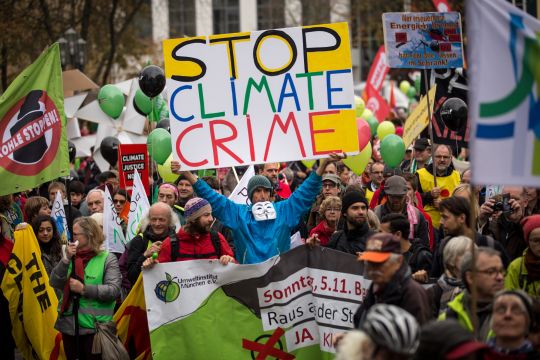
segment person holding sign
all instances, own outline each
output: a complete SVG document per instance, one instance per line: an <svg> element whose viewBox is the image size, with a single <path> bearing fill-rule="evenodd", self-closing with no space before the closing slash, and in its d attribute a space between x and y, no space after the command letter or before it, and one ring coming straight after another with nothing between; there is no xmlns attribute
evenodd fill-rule
<svg viewBox="0 0 540 360"><path fill-rule="evenodd" d="M237 261L244 264L259 263L290 249L290 232L297 226L300 219L309 209L321 189L322 175L327 165L338 161L344 157L337 154L330 154L331 157L324 160L316 172L312 172L299 188L286 200L274 204L269 201L271 196L272 186L269 180L265 176L256 175L251 178L248 184L248 195L252 205L237 204L211 189L204 181L198 179L190 172L186 171L180 172L180 164L177 160L171 162L172 173L181 174L192 183L196 193L210 203L214 214L224 225L232 229L235 243Z"/></svg>

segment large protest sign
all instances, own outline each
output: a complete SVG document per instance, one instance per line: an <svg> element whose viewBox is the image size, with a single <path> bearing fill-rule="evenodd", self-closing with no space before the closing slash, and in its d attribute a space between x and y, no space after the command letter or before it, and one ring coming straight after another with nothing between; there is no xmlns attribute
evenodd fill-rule
<svg viewBox="0 0 540 360"><path fill-rule="evenodd" d="M194 359L241 359L266 352L270 356L282 359L295 357L299 359L331 359L335 350L332 341L335 334L353 328L353 314L363 300L370 282L362 277L362 264L356 261L357 257L328 249L312 249L302 246L258 264L221 266L217 261L204 260L159 264L151 270L142 272L152 351L155 359L168 359L183 353Z"/></svg>
<svg viewBox="0 0 540 360"><path fill-rule="evenodd" d="M145 144L120 144L118 148L118 158L119 166L118 168L121 188L126 189L131 196L134 182L134 174L136 169L139 172L146 194L149 194L149 171L147 145Z"/></svg>
<svg viewBox="0 0 540 360"><path fill-rule="evenodd" d="M0 98L0 176L2 183L0 190L0 195L5 195L29 189L50 180L69 175L68 153L61 67L60 62L59 45L55 44L50 47L31 65L24 70L11 84Z"/></svg>
<svg viewBox="0 0 540 360"><path fill-rule="evenodd" d="M540 79L540 21L504 1L497 0L489 1L468 1L467 14L469 21L468 38L471 42L470 51L470 111L472 139L471 158L474 167L473 178L474 182L480 184L490 184L521 185L538 187L540 182ZM493 163L494 159L500 164L507 164L503 172Z"/></svg>
<svg viewBox="0 0 540 360"><path fill-rule="evenodd" d="M163 46L171 122L173 157L179 160L184 169L199 169L326 157L332 152L358 153L358 138L355 117L351 58L347 22L321 25L200 37L164 40Z"/></svg>
<svg viewBox="0 0 540 360"><path fill-rule="evenodd" d="M57 318L58 301L54 291L49 284L49 279L42 261L40 249L32 227L27 225L24 229L14 232L15 241L1 286L2 291L8 302L12 326L12 334L17 347L21 352L25 359L58 359L61 355L61 334L53 328ZM5 323L0 326L7 326Z"/></svg>
<svg viewBox="0 0 540 360"><path fill-rule="evenodd" d="M463 66L463 52L461 22L461 15L457 12L450 12L446 13L383 13L383 26L387 59L390 68L455 68Z"/></svg>

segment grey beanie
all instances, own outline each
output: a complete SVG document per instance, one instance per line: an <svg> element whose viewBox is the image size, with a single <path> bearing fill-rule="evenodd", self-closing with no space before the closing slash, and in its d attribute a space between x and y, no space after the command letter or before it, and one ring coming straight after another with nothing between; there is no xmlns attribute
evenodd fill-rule
<svg viewBox="0 0 540 360"><path fill-rule="evenodd" d="M253 193L257 188L261 187L267 189L271 191L273 188L271 183L270 180L266 177L262 175L254 175L249 181L247 186L248 196L249 200L251 201Z"/></svg>

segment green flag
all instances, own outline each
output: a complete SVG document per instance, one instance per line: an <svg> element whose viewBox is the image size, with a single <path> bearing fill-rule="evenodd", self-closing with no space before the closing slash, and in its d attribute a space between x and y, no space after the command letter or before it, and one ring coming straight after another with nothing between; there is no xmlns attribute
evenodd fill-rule
<svg viewBox="0 0 540 360"><path fill-rule="evenodd" d="M39 58L19 75L0 98L0 178L2 182L0 189L0 196L29 189L47 181L69 174L69 162L64 105L62 75L60 62L59 45L54 44L41 54Z"/></svg>

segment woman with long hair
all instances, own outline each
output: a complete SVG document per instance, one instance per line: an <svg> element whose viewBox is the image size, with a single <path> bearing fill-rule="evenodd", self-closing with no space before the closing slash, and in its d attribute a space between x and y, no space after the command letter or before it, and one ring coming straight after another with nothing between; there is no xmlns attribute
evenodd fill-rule
<svg viewBox="0 0 540 360"><path fill-rule="evenodd" d="M52 270L61 259L62 257L62 244L60 236L57 230L55 221L50 216L44 215L37 215L33 220L32 227L38 241L41 251L42 260L48 275L50 275Z"/></svg>
<svg viewBox="0 0 540 360"><path fill-rule="evenodd" d="M81 217L74 220L73 231L73 238L75 242L69 243L61 260L52 271L50 278L50 283L54 288L63 290L63 294L60 300L61 305L55 328L61 332L67 359L76 359L78 354L78 359L101 359L101 354L92 354L93 339L96 332L95 322L104 323L112 320L116 299L120 294L121 276L116 255L100 249L105 237L97 222L89 217ZM75 323L73 311L73 295L77 295L79 299L79 309L78 314L79 334L78 338L79 352L76 348Z"/></svg>

